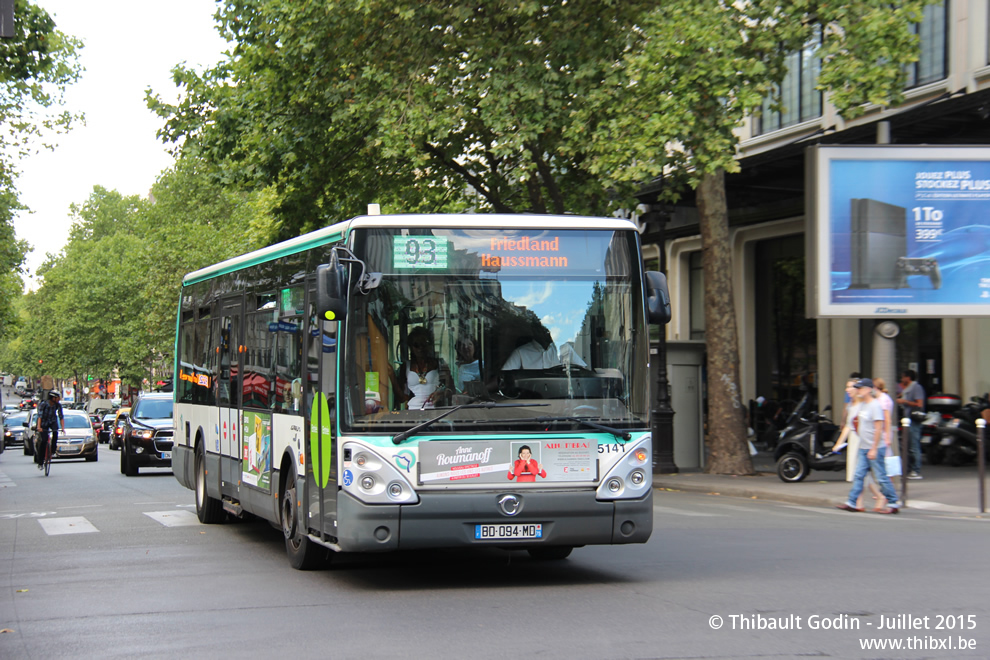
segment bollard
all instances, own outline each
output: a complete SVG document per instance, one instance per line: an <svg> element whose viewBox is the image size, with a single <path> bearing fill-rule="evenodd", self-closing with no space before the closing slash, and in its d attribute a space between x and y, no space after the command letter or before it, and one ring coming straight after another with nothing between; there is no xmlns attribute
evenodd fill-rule
<svg viewBox="0 0 990 660"><path fill-rule="evenodd" d="M976 419L977 433L978 474L979 478L979 491L980 513L985 513L986 508L985 477L985 434L986 420L982 418Z"/></svg>
<svg viewBox="0 0 990 660"><path fill-rule="evenodd" d="M904 417L901 420L902 433L901 431L901 459L902 465L901 476L902 480L901 503L901 507L905 509L907 502L908 478L907 480L909 461L909 438L911 421L909 417Z"/></svg>

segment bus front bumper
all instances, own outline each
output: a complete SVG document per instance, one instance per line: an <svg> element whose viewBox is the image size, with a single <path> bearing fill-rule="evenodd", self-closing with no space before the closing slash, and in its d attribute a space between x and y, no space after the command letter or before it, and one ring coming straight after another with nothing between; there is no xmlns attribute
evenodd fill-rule
<svg viewBox="0 0 990 660"><path fill-rule="evenodd" d="M578 546L598 544L645 543L651 535L653 525L652 490L643 499L631 500L598 501L593 490L568 491L524 490L525 491L420 493L420 503L407 505L366 505L344 491L339 491L337 540L340 550L352 552L384 551L408 549L492 546L510 549L543 546ZM497 539L480 538L479 525L494 525L498 529L514 526L540 526L539 538ZM506 515L500 502L507 494L518 498L516 515Z"/></svg>

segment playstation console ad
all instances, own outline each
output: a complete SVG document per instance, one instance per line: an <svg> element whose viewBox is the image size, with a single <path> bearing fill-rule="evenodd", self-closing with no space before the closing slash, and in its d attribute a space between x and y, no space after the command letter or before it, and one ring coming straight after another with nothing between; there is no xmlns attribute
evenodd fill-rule
<svg viewBox="0 0 990 660"><path fill-rule="evenodd" d="M990 160L952 159L907 159L902 156L927 152L916 148L873 152L898 155L903 158L843 158L843 150L823 164L828 187L819 191L819 195L827 195L827 215L818 217L819 231L824 223L827 234L820 236L820 246L828 251L819 255L819 269L828 264L827 287L820 287L824 306L840 313L822 315L889 316L990 316ZM973 152L962 148L963 155L972 156Z"/></svg>

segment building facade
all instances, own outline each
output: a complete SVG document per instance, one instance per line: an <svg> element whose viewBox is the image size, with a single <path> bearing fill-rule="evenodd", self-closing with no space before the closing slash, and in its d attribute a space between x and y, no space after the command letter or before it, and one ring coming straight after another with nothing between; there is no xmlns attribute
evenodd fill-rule
<svg viewBox="0 0 990 660"><path fill-rule="evenodd" d="M897 318L896 338L876 331L884 319L808 318L805 302L809 191L805 165L806 150L816 145L990 145L990 0L947 0L928 6L920 26L921 58L909 71L905 103L893 108L872 107L852 121L844 120L814 88L818 68L814 42L791 56L788 76L781 88L784 109L775 113L768 103L760 115L749 118L739 130L741 172L726 176L740 352L742 398L794 401L807 389L814 390L819 406L842 410L844 381L853 372L885 377L893 392L899 371L914 368L927 392L957 393L964 400L990 391L990 303L983 318ZM643 240L666 266L673 305L673 319L665 331L668 342L702 342L705 338L700 237L695 209L681 204L661 209L662 228L655 221L647 224ZM675 443L695 440L675 437Z"/></svg>

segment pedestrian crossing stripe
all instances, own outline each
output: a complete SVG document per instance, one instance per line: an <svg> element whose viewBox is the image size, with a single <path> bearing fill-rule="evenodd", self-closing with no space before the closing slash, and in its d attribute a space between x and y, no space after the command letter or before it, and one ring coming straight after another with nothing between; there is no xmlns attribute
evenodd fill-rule
<svg viewBox="0 0 990 660"><path fill-rule="evenodd" d="M200 523L196 514L188 510L169 510L171 511L142 512L147 516L166 527L174 527L200 525Z"/></svg>
<svg viewBox="0 0 990 660"><path fill-rule="evenodd" d="M38 519L39 523L47 534L51 536L57 535L87 533L99 532L99 530L84 517L64 517L62 518L54 518Z"/></svg>

